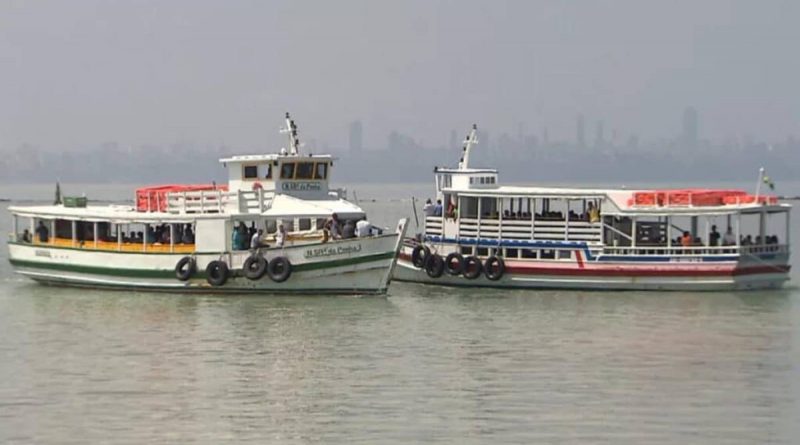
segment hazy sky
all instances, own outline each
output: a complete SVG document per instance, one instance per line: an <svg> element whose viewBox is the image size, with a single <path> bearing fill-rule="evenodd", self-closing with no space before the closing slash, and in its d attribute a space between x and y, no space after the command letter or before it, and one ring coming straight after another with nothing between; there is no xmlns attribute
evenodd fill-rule
<svg viewBox="0 0 800 445"><path fill-rule="evenodd" d="M604 119L606 130L652 138L679 134L681 113L688 104L697 107L701 117L701 136L714 138L750 134L759 138L781 139L790 134L800 135L800 3L796 1L513 1L234 1L88 1L0 1L0 149L14 148L26 141L46 147L75 147L109 141L138 145L144 143L167 144L179 141L260 148L280 146L282 139L276 132L285 109L295 113L303 137L345 146L348 121L363 120L366 145L382 145L393 128L431 144L446 144L451 128L464 134L472 121L493 132L515 132L519 121L532 133L548 125L552 138L573 139L576 114L585 113L590 138L597 119Z"/></svg>

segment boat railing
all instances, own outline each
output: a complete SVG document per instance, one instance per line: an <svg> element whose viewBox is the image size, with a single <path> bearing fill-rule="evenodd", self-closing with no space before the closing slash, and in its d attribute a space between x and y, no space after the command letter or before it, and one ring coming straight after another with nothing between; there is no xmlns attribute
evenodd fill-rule
<svg viewBox="0 0 800 445"><path fill-rule="evenodd" d="M602 225L598 222L554 220L519 220L479 219L461 218L459 226L459 236L463 237L512 239L527 240L556 240L571 241L600 242L602 234Z"/></svg>
<svg viewBox="0 0 800 445"><path fill-rule="evenodd" d="M33 239L29 244L35 246L68 248L99 251L143 253L191 253L195 252L195 244L173 243L149 243L125 241L87 240L82 240L67 238L50 237L47 242L42 242L37 239Z"/></svg>
<svg viewBox="0 0 800 445"><path fill-rule="evenodd" d="M736 245L726 246L625 246L604 246L601 252L605 255L644 256L650 255L659 256L674 256L678 257L693 256L724 255L755 254L787 254L789 251L789 246L784 244L767 244L763 245L737 246Z"/></svg>
<svg viewBox="0 0 800 445"><path fill-rule="evenodd" d="M443 216L427 216L425 219L425 232L427 235L442 236Z"/></svg>
<svg viewBox="0 0 800 445"><path fill-rule="evenodd" d="M267 210L271 207L274 192L261 189L247 191L243 190L238 191L238 195L239 213L255 213L260 214Z"/></svg>
<svg viewBox="0 0 800 445"><path fill-rule="evenodd" d="M223 213L228 204L233 196L237 196L235 192L231 192L219 190L186 191L167 193L167 212L175 214L200 213Z"/></svg>

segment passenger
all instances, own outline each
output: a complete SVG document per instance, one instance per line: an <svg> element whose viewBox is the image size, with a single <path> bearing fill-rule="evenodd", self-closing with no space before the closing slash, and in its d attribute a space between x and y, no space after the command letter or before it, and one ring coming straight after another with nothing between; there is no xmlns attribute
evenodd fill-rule
<svg viewBox="0 0 800 445"><path fill-rule="evenodd" d="M691 247L693 242L693 238L690 233L689 231L684 231L682 236L680 240L681 246L686 247Z"/></svg>
<svg viewBox="0 0 800 445"><path fill-rule="evenodd" d="M137 233L135 241L138 243L143 243L144 241L144 233L141 231L137 232Z"/></svg>
<svg viewBox="0 0 800 445"><path fill-rule="evenodd" d="M716 225L712 225L711 231L709 235L709 246L714 247L718 246L719 245L719 241L721 236L717 230L717 226Z"/></svg>
<svg viewBox="0 0 800 445"><path fill-rule="evenodd" d="M503 219L506 220L510 220L511 218L511 216L509 210L504 210L503 215Z"/></svg>
<svg viewBox="0 0 800 445"><path fill-rule="evenodd" d="M44 221L40 221L35 231L40 243L47 243L49 240L49 231L48 229L43 222Z"/></svg>
<svg viewBox="0 0 800 445"><path fill-rule="evenodd" d="M372 224L368 222L363 216L356 224L355 233L356 237L362 238L372 235Z"/></svg>
<svg viewBox="0 0 800 445"><path fill-rule="evenodd" d="M446 216L448 218L455 219L456 213L456 206L454 202L450 201L448 205Z"/></svg>
<svg viewBox="0 0 800 445"><path fill-rule="evenodd" d="M432 203L431 199L427 199L425 204L423 208L423 214L427 217L434 216L435 208L435 207Z"/></svg>
<svg viewBox="0 0 800 445"><path fill-rule="evenodd" d="M166 229L161 232L160 242L163 244L170 244L170 230Z"/></svg>
<svg viewBox="0 0 800 445"><path fill-rule="evenodd" d="M353 220L347 220L343 226L342 233L342 237L343 239L347 239L354 238L355 236L355 224Z"/></svg>
<svg viewBox="0 0 800 445"><path fill-rule="evenodd" d="M250 244L250 248L253 249L257 249L262 246L261 245L261 239L263 234L263 230L259 229L251 237Z"/></svg>
<svg viewBox="0 0 800 445"><path fill-rule="evenodd" d="M232 238L231 240L232 250L242 250L240 249L242 242L242 234L238 227L235 227L232 232Z"/></svg>
<svg viewBox="0 0 800 445"><path fill-rule="evenodd" d="M21 236L22 240L22 242L27 243L31 243L32 241L32 237L30 232L28 229L24 229L24 230Z"/></svg>
<svg viewBox="0 0 800 445"><path fill-rule="evenodd" d="M724 235L723 234L722 242L724 246L728 246L735 245L736 243L736 239L732 231L731 227L728 227Z"/></svg>
<svg viewBox="0 0 800 445"><path fill-rule="evenodd" d="M762 245L762 237L759 235L757 235L755 241L755 245Z"/></svg>
<svg viewBox="0 0 800 445"><path fill-rule="evenodd" d="M744 239L742 245L753 245L752 235L747 235Z"/></svg>
<svg viewBox="0 0 800 445"><path fill-rule="evenodd" d="M248 230L248 239L252 239L253 236L257 234L257 229L255 226L255 222L251 222L251 225L249 229Z"/></svg>
<svg viewBox="0 0 800 445"><path fill-rule="evenodd" d="M336 239L341 239L341 225L337 214L333 213L329 219L326 222L323 229L329 233L329 238Z"/></svg>
<svg viewBox="0 0 800 445"><path fill-rule="evenodd" d="M588 215L588 219L590 223L600 222L600 214L599 207L596 207L593 202L589 201L587 211Z"/></svg>
<svg viewBox="0 0 800 445"><path fill-rule="evenodd" d="M434 206L433 216L437 216L441 217L443 213L443 208L441 200L439 199Z"/></svg>
<svg viewBox="0 0 800 445"><path fill-rule="evenodd" d="M283 247L287 238L287 235L284 227L283 224L279 224L277 232L275 236L276 244L279 247Z"/></svg>

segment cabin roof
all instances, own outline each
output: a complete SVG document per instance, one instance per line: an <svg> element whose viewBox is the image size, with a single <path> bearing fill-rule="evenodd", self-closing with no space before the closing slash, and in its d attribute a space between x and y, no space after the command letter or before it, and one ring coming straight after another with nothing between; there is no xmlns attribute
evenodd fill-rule
<svg viewBox="0 0 800 445"><path fill-rule="evenodd" d="M333 156L328 154L316 155L297 155L265 154L252 154L250 155L237 155L226 158L219 159L219 163L241 163L258 162L282 160L299 161L308 160L312 160L316 161L321 160L334 160Z"/></svg>

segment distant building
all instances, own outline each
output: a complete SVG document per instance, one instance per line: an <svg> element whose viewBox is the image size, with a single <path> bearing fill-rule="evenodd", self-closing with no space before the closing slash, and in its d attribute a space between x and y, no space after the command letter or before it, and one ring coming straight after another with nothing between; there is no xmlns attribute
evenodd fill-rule
<svg viewBox="0 0 800 445"><path fill-rule="evenodd" d="M604 123L601 119L597 123L596 130L595 141L594 143L595 147L603 147L605 143L604 136Z"/></svg>
<svg viewBox="0 0 800 445"><path fill-rule="evenodd" d="M354 121L349 126L349 151L352 153L360 153L363 149L363 129L361 121Z"/></svg>
<svg viewBox="0 0 800 445"><path fill-rule="evenodd" d="M699 119L697 110L693 107L690 106L685 109L683 115L683 127L682 137L684 144L686 144L687 148L693 148L697 146L698 140Z"/></svg>
<svg viewBox="0 0 800 445"><path fill-rule="evenodd" d="M579 114L576 121L576 143L579 148L586 148L585 131L585 118L583 114Z"/></svg>

